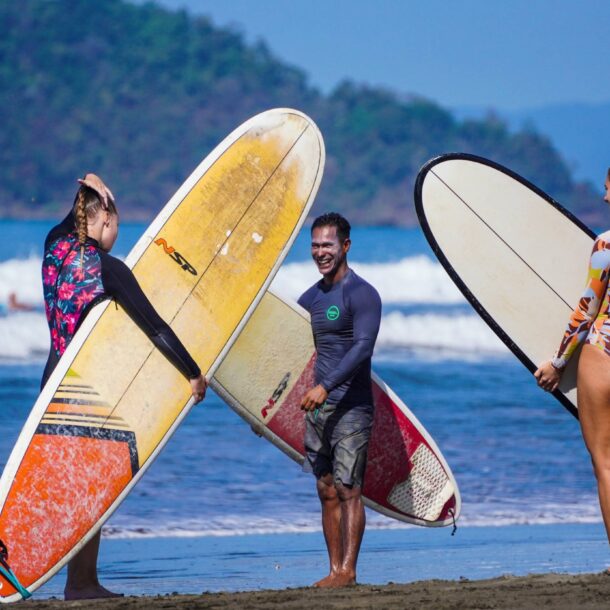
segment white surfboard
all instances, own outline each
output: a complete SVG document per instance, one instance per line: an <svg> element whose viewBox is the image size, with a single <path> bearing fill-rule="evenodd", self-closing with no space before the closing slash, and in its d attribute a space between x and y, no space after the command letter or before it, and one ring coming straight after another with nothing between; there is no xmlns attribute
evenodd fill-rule
<svg viewBox="0 0 610 610"><path fill-rule="evenodd" d="M571 313L577 304L586 283L588 263L595 235L592 231L548 195L514 172L491 161L471 155L456 153L441 156L430 161L420 170L415 187L415 206L424 233L439 260L463 294L490 327L531 372L553 356L560 343ZM576 418L576 369L578 353L571 359L555 396Z"/></svg>

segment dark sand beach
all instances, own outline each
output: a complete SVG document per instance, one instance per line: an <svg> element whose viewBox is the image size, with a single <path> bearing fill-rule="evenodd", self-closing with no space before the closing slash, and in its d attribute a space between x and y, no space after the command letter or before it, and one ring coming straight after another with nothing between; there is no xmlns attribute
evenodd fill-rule
<svg viewBox="0 0 610 610"><path fill-rule="evenodd" d="M332 609L362 609L366 608L385 609L415 608L420 609L539 609L550 606L555 610L606 608L610 607L610 575L603 573L578 575L548 574L519 577L507 576L493 579L474 581L463 579L458 581L430 580L407 584L363 585L336 590L325 590L306 588L229 593L205 593L201 595L177 595L130 597L106 600L92 600L67 602L53 599L23 602L18 607L22 610L49 610L79 608L104 609L210 609L233 608L263 610L272 608L293 609L307 608Z"/></svg>

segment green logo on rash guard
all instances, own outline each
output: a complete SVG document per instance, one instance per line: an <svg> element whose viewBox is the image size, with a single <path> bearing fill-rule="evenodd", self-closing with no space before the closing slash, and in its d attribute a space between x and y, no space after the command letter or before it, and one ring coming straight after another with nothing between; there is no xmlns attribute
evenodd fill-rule
<svg viewBox="0 0 610 610"><path fill-rule="evenodd" d="M327 309L326 314L327 319L333 321L338 319L340 315L340 311L338 307L334 305Z"/></svg>

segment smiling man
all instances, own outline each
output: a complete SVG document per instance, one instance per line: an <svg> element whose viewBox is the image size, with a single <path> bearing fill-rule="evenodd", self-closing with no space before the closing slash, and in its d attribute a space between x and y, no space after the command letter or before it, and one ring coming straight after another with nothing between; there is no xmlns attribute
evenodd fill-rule
<svg viewBox="0 0 610 610"><path fill-rule="evenodd" d="M348 267L347 256L351 243L349 222L339 214L329 213L316 218L311 229L311 252L314 261L323 278L300 297L299 302L310 314L316 351L315 384L302 398L301 407L307 412L305 439L306 458L304 469L315 474L322 511L322 524L330 561L330 574L314 585L320 587L338 587L355 584L357 559L365 526L365 516L361 493L373 416L373 403L371 373L371 359L381 319L381 302L377 291Z"/></svg>

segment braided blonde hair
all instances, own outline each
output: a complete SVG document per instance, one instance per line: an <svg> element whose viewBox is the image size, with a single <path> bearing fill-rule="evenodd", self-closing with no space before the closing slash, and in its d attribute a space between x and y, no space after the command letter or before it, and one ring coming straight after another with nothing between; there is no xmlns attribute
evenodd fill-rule
<svg viewBox="0 0 610 610"><path fill-rule="evenodd" d="M80 265L82 269L83 264L84 252L88 226L88 220L94 218L100 210L105 210L112 214L117 214L117 210L113 201L109 200L106 208L102 203L98 194L95 190L84 185L81 185L76 195L73 206L73 210L77 235L80 246Z"/></svg>

